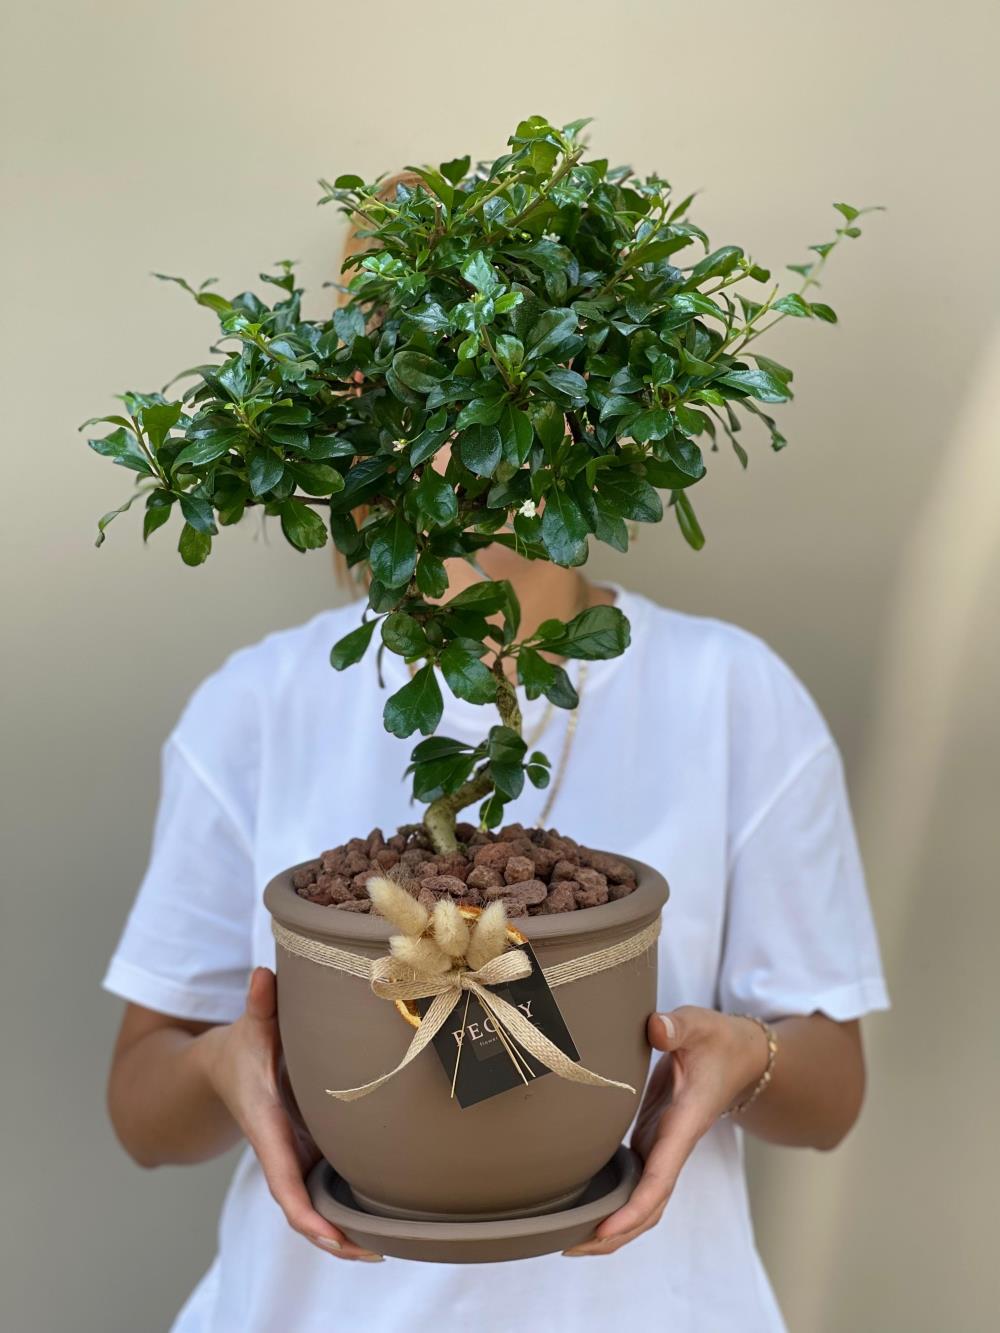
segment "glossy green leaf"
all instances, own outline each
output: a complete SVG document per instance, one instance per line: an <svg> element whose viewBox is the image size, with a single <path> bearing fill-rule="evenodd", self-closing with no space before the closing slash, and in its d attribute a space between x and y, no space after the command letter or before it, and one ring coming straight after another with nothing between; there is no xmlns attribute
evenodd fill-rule
<svg viewBox="0 0 1000 1333"><path fill-rule="evenodd" d="M184 563L189 566L196 566L202 564L208 557L211 551L212 537L206 532L200 531L185 522L181 532L178 544L178 550Z"/></svg>
<svg viewBox="0 0 1000 1333"><path fill-rule="evenodd" d="M370 565L374 576L389 588L397 588L407 583L414 572L417 559L416 535L401 513L397 512L388 522L372 543L369 554Z"/></svg>
<svg viewBox="0 0 1000 1333"><path fill-rule="evenodd" d="M460 434L458 444L459 457L465 466L478 476L487 477L493 475L501 459L502 451L500 432L494 425L472 425Z"/></svg>
<svg viewBox="0 0 1000 1333"><path fill-rule="evenodd" d="M445 478L430 467L426 467L414 492L414 497L418 511L426 526L444 526L454 521L458 514L458 502L454 488Z"/></svg>
<svg viewBox="0 0 1000 1333"><path fill-rule="evenodd" d="M375 619L370 619L345 635L331 649L330 662L334 669L340 671L362 659L370 643L375 627L379 621Z"/></svg>
<svg viewBox="0 0 1000 1333"><path fill-rule="evenodd" d="M565 566L579 565L586 559L588 527L578 504L567 492L555 488L547 496L541 524L541 537L547 553L555 563Z"/></svg>
<svg viewBox="0 0 1000 1333"><path fill-rule="evenodd" d="M293 498L280 501L279 510L282 531L290 544L302 551L321 548L326 544L328 537L327 527L322 517L304 502Z"/></svg>
<svg viewBox="0 0 1000 1333"><path fill-rule="evenodd" d="M559 656L591 660L601 660L618 656L628 647L630 640L630 625L623 612L615 606L600 605L586 609L564 625L550 621L539 627L539 632L547 630L541 643L545 651Z"/></svg>
<svg viewBox="0 0 1000 1333"><path fill-rule="evenodd" d="M417 671L411 680L389 697L384 707L383 719L386 730L397 737L405 738L417 731L426 736L435 730L440 721L443 709L443 700L433 667L429 664Z"/></svg>
<svg viewBox="0 0 1000 1333"><path fill-rule="evenodd" d="M495 698L497 691L497 680L480 659L483 651L482 646L474 641L459 639L449 644L440 654L439 665L453 695L468 702L479 704L488 703Z"/></svg>

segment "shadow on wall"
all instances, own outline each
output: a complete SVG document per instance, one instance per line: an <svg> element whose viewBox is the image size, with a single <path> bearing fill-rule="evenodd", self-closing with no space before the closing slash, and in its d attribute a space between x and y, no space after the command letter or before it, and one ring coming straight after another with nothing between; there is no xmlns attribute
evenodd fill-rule
<svg viewBox="0 0 1000 1333"><path fill-rule="evenodd" d="M856 812L880 933L894 1009L867 1028L870 1084L867 1110L856 1133L836 1157L800 1163L771 1156L760 1167L759 1231L791 1328L828 1333L878 1329L882 1333L988 1333L1000 1308L1000 1268L995 1261L996 1191L1000 1168L995 1121L1000 1092L995 1014L1000 1007L996 945L1000 935L1000 902L996 871L1000 841L1000 337L997 333L902 554L872 728L857 790Z"/></svg>

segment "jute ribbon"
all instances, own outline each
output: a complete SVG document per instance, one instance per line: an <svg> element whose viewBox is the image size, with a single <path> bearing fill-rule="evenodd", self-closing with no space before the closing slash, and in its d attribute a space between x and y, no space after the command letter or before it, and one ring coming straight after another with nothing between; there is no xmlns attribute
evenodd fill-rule
<svg viewBox="0 0 1000 1333"><path fill-rule="evenodd" d="M272 919L272 932L278 945L292 954L368 981L374 994L389 1000L432 999L405 1054L395 1068L362 1085L350 1089L326 1090L329 1095L348 1102L370 1094L412 1062L439 1032L465 992L476 996L487 1012L530 1054L550 1071L567 1080L595 1086L612 1087L635 1093L633 1086L601 1076L572 1059L541 1032L521 1011L488 989L529 975L533 967L527 955L517 948L510 949L474 971L460 968L435 976L419 974L390 955L374 961L296 933ZM616 944L541 971L550 987L556 987L624 963L642 955L655 943L661 927L658 917L646 927Z"/></svg>

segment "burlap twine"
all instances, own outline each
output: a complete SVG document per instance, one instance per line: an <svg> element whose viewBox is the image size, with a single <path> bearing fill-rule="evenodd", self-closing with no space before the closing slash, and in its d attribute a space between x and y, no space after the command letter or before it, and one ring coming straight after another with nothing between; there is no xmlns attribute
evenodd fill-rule
<svg viewBox="0 0 1000 1333"><path fill-rule="evenodd" d="M329 1095L348 1102L369 1094L402 1070L433 1040L465 992L474 994L491 1017L532 1056L560 1078L593 1086L613 1087L635 1093L632 1085L603 1077L575 1061L548 1039L521 1011L488 988L528 976L533 968L529 957L519 948L511 948L474 971L459 967L441 975L421 975L392 956L372 960L294 932L272 919L272 932L278 945L288 953L368 981L374 994L392 1001L430 998L432 1002L423 1017L406 1052L395 1068L358 1087L327 1091ZM628 962L644 954L655 942L661 930L659 917L641 930L615 944L541 970L551 989Z"/></svg>

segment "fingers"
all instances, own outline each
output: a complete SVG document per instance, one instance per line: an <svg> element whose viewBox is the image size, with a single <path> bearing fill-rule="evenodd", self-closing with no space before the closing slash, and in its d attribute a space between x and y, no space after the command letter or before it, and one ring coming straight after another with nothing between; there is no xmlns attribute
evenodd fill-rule
<svg viewBox="0 0 1000 1333"><path fill-rule="evenodd" d="M248 1017L260 1021L272 1021L276 1016L276 988L275 975L270 969L263 967L256 967L251 974L245 1005L245 1012Z"/></svg>
<svg viewBox="0 0 1000 1333"><path fill-rule="evenodd" d="M697 1007L688 1005L663 1013L651 1014L647 1022L647 1038L654 1049L671 1052L676 1051L690 1044L692 1040L703 1033L706 1011Z"/></svg>
<svg viewBox="0 0 1000 1333"><path fill-rule="evenodd" d="M284 1214L289 1225L312 1243L341 1258L373 1261L382 1258L353 1244L340 1230L330 1224L314 1209L304 1182L293 1139L292 1129L282 1109L278 1105L261 1110L256 1119L252 1134L248 1136L260 1162L270 1192Z"/></svg>
<svg viewBox="0 0 1000 1333"><path fill-rule="evenodd" d="M678 1104L667 1109L661 1118L659 1130L646 1159L642 1176L628 1202L599 1225L592 1239L563 1252L570 1256L609 1254L657 1224L670 1198L683 1165L704 1131L701 1115L695 1106Z"/></svg>

